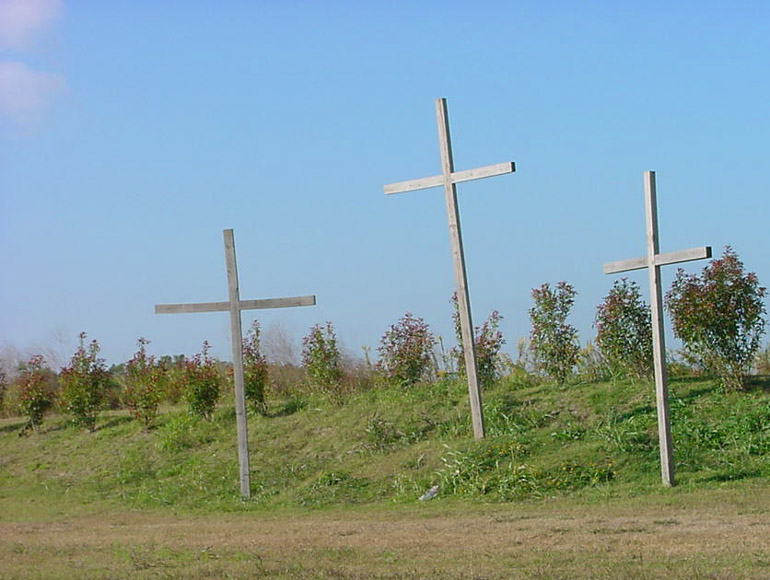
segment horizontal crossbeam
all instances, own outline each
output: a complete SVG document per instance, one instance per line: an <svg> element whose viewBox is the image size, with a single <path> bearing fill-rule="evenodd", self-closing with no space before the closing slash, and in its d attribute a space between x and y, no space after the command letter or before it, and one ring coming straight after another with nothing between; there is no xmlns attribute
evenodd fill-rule
<svg viewBox="0 0 770 580"><path fill-rule="evenodd" d="M451 183L457 183L501 175L515 172L515 162L505 162L499 164L491 165L473 169L451 173ZM385 195L394 194L442 186L444 185L444 175L430 177L406 181L385 185L384 190Z"/></svg>
<svg viewBox="0 0 770 580"><path fill-rule="evenodd" d="M661 266L698 260L711 258L712 254L712 248L707 246L656 255L655 260L655 266ZM641 257L632 259L625 260L607 263L603 265L603 274L609 274L643 269L649 266L647 257Z"/></svg>
<svg viewBox="0 0 770 580"><path fill-rule="evenodd" d="M241 300L239 303L239 310L267 309L306 306L312 306L316 304L316 298L314 295L297 297L277 298L254 300ZM207 303L171 304L159 304L155 306L155 314L194 313L228 311L230 310L230 302L211 302Z"/></svg>

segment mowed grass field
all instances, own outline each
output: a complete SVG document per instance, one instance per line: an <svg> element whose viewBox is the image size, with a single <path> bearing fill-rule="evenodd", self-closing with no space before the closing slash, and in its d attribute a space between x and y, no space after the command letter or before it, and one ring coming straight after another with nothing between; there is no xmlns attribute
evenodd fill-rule
<svg viewBox="0 0 770 580"><path fill-rule="evenodd" d="M51 517L39 515L25 521L3 521L0 525L0 577L9 579L54 578L337 578L344 579L405 578L447 578L451 579L522 578L596 579L600 578L761 579L770 577L770 522L767 505L768 485L735 484L709 492L674 491L634 500L613 498L587 503L580 499L539 500L513 504L455 503L316 511L291 510L265 514L215 514L197 515L131 510Z"/></svg>
<svg viewBox="0 0 770 580"><path fill-rule="evenodd" d="M770 579L770 492L767 451L770 445L770 399L761 380L747 393L725 393L711 380L685 379L672 383L672 408L679 486L666 490L659 485L652 386L645 383L590 383L565 386L503 383L485 394L489 437L481 443L471 440L464 385L449 382L414 391L378 390L353 395L343 406L320 399L273 401L269 417L251 417L252 500L239 499L233 411L225 402L212 423L192 420L182 408L165 408L156 428L146 433L123 412L105 413L95 434L72 429L63 416L48 417L40 432L20 437L22 419L0 419L0 579L243 578L373 578ZM416 498L435 483L442 487L437 498L423 503Z"/></svg>

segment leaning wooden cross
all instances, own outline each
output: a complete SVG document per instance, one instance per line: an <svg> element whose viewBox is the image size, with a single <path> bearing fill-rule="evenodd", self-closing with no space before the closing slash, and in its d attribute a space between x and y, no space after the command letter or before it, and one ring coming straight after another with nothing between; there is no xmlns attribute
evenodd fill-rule
<svg viewBox="0 0 770 580"><path fill-rule="evenodd" d="M192 313L229 311L231 318L231 336L236 400L236 418L238 437L238 449L240 472L240 491L244 498L250 497L250 472L244 384L241 314L241 310L262 309L316 305L315 295L307 296L253 300L240 300L233 230L227 228L224 232L224 241L229 293L229 301L221 302L182 304L160 304L155 306L155 314Z"/></svg>
<svg viewBox="0 0 770 580"><path fill-rule="evenodd" d="M441 186L444 188L457 290L457 296L466 370L467 374L474 435L478 439L484 437L484 425L475 349L473 328L457 200L456 184L462 182L515 172L515 163L509 162L462 171L455 172L452 153L446 99L440 98L435 102L442 167L442 175L396 183L384 186L384 194L394 194Z"/></svg>
<svg viewBox="0 0 770 580"><path fill-rule="evenodd" d="M644 172L646 220L647 255L644 257L604 264L603 273L609 274L648 268L650 291L653 343L653 356L656 391L661 469L663 484L669 486L675 485L673 455L668 402L667 371L665 359L664 325L662 307L662 291L660 275L660 266L710 258L712 254L712 248L708 246L661 254L659 250L655 171Z"/></svg>

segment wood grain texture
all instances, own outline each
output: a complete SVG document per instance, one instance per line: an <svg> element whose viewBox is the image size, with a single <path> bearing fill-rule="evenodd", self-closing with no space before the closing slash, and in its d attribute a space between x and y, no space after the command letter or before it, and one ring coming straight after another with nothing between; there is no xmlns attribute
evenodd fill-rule
<svg viewBox="0 0 770 580"><path fill-rule="evenodd" d="M458 309L469 393L473 429L475 438L480 439L485 436L485 431L480 387L478 381L478 371L466 269L463 247L459 211L457 201L456 184L452 181L453 160L446 99L437 99L435 104L439 137L439 143L445 191L445 200L449 229L453 263L457 290Z"/></svg>
<svg viewBox="0 0 770 580"><path fill-rule="evenodd" d="M466 370L474 435L478 439L483 438L485 433L482 402L479 384L471 310L456 188L457 183L511 173L515 171L515 165L512 161L455 172L446 99L436 99L435 106L442 173L441 175L393 183L384 186L384 193L388 195L443 186L445 193L445 202L448 221L453 267L455 276L458 307Z"/></svg>
<svg viewBox="0 0 770 580"><path fill-rule="evenodd" d="M694 248L661 254L659 250L659 239L656 182L655 172L648 171L644 173L644 191L647 256L643 257L607 263L603 265L604 274L610 274L648 268L653 346L653 363L655 380L661 474L664 486L675 486L675 476L668 396L668 379L665 355L665 339L661 274L660 270L662 266L710 258L712 254L711 246Z"/></svg>
<svg viewBox="0 0 770 580"><path fill-rule="evenodd" d="M304 296L250 300L241 300L239 303L239 310L267 309L308 306L312 306L316 304L316 297L313 295ZM230 311L231 305L229 301L227 302L190 303L184 304L159 304L155 306L155 314L169 314L215 312L221 312Z"/></svg>
<svg viewBox="0 0 770 580"><path fill-rule="evenodd" d="M515 172L515 162L505 162L502 163L451 173L451 181L456 184L463 182L497 176ZM439 175L430 177L404 181L383 186L385 195L395 194L424 189L443 186L445 182L445 175Z"/></svg>
<svg viewBox="0 0 770 580"><path fill-rule="evenodd" d="M229 300L225 302L216 302L177 304L155 304L155 314L164 314L219 312L229 311L231 320L231 344L233 361L239 467L239 479L241 495L245 498L250 498L250 465L246 407L244 369L242 343L242 331L241 310L248 310L311 306L316 304L316 297L312 295L252 300L240 300L240 295L233 229L223 230Z"/></svg>
<svg viewBox="0 0 770 580"><path fill-rule="evenodd" d="M668 394L667 368L665 356L665 340L662 293L660 266L655 263L659 252L656 186L655 172L649 171L644 173L645 211L647 246L648 269L650 292L653 347L653 358L656 392L660 460L662 481L665 486L675 486L675 480Z"/></svg>
<svg viewBox="0 0 770 580"><path fill-rule="evenodd" d="M238 451L240 489L242 497L249 498L251 494L250 489L250 466L247 423L242 342L242 334L239 286L233 230L227 229L223 231L224 239L230 310L231 326L231 338L233 361Z"/></svg>
<svg viewBox="0 0 770 580"><path fill-rule="evenodd" d="M712 257L712 248L708 246L694 248L655 255L655 266L663 266L710 258ZM603 265L603 273L608 274L617 273L641 269L648 267L648 256L607 263Z"/></svg>

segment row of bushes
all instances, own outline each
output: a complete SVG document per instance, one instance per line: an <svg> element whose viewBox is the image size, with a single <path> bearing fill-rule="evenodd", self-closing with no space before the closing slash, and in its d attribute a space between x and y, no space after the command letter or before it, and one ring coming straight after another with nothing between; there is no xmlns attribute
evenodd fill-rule
<svg viewBox="0 0 770 580"><path fill-rule="evenodd" d="M147 429L152 426L162 400L186 402L192 414L209 420L228 380L232 380L232 367L211 357L207 342L199 353L190 358L182 356L156 358L145 350L149 341L139 338L137 351L128 362L107 370L96 340L87 343L85 333L81 333L79 345L69 364L56 375L39 354L21 365L11 386L15 393L15 409L28 419L28 426L35 429L55 400L77 426L93 430L100 408L125 406ZM496 311L473 333L481 382L485 387L505 373L532 374L563 383L577 371L586 378L650 377L652 369L650 308L642 301L639 285L624 279L617 281L597 309L595 325L597 329L596 343L581 350L576 330L566 322L577 291L564 281L551 288L547 283L532 291L534 305L529 312L532 328L529 340L520 344L516 362L500 352L505 341L499 327L502 316ZM765 322L764 291L754 273L745 273L737 255L728 247L721 259L711 261L700 276L686 276L681 269L665 300L677 336L683 340L685 361L688 367L720 375L728 387L742 387L744 377L756 359ZM332 323L314 326L303 340L302 368L290 386L325 393L341 403L349 392L372 384L408 386L446 374L465 374L457 301L453 296L453 319L458 346L446 353L423 319L407 313L381 337L376 364L368 358L358 369L344 365ZM266 413L266 392L270 384L270 367L260 348L260 325L255 321L243 341L246 398L252 412ZM0 370L0 407L9 386L8 377ZM770 349L759 356L759 364L770 363Z"/></svg>
<svg viewBox="0 0 770 580"><path fill-rule="evenodd" d="M731 248L727 246L722 257L711 261L699 275L688 275L680 268L670 289L665 296L665 306L671 317L675 335L684 343L683 356L692 366L720 377L726 387L740 389L755 362L765 328L766 309L764 303L766 288L760 286L756 274L744 271L743 263ZM595 325L597 329L597 346L611 376L649 377L652 373L652 339L650 307L642 301L640 287L624 278L616 282L597 310ZM561 282L552 290L547 283L532 292L535 306L529 311L533 326L531 337L539 368L559 382L563 382L578 362L579 346L576 329L565 322L577 293L567 282Z"/></svg>
<svg viewBox="0 0 770 580"><path fill-rule="evenodd" d="M581 350L577 330L567 322L577 292L569 283L562 281L553 288L547 283L532 291L533 307L528 311L532 327L526 349L521 349L516 365L562 384L575 373L576 366L591 367L597 378L650 378L653 372L652 325L650 307L642 299L639 285L624 278L617 281L597 309L595 321L596 344ZM665 298L665 307L671 316L675 335L683 342L682 354L686 364L702 372L718 376L727 388L742 389L745 378L757 361L761 338L765 330L765 288L760 285L756 274L746 271L737 254L728 246L721 257L711 261L699 275L688 275L681 268ZM431 358L436 342L424 321L408 314L386 334L381 341L379 367L390 378L402 384L411 384L425 379L432 371ZM499 329L502 316L495 310L483 325L473 330L479 375L482 386L496 379L504 367L505 358L500 351L505 341ZM461 375L465 372L457 300L453 296L455 333L458 345L447 357Z"/></svg>

